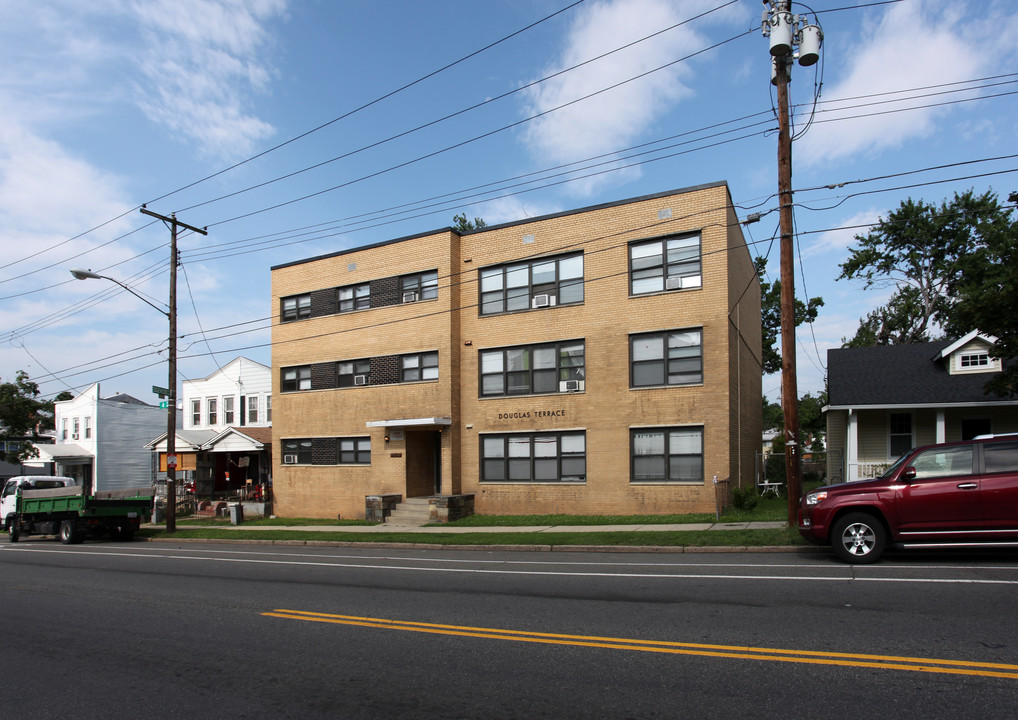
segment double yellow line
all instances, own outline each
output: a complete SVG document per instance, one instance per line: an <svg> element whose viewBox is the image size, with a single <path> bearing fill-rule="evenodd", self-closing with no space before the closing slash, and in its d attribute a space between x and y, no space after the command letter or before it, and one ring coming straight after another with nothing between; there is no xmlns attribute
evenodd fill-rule
<svg viewBox="0 0 1018 720"><path fill-rule="evenodd" d="M341 615L296 610L278 609L262 615L267 617L415 632L569 646L575 646L724 658L853 667L1018 679L1018 665L924 658L733 646L574 635L463 626Z"/></svg>

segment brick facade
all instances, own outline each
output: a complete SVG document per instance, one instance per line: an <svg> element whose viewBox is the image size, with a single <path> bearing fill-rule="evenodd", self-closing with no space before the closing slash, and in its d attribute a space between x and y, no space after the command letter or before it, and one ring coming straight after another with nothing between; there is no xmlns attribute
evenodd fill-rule
<svg viewBox="0 0 1018 720"><path fill-rule="evenodd" d="M371 283L372 308L273 324L274 441L291 438L371 437L371 463L363 465L277 465L274 469L275 510L280 516L363 517L366 496L440 494L471 494L478 514L566 513L607 514L713 512L715 476L743 486L752 482L761 429L761 345L759 284L724 182L492 227L461 235L447 229L275 267L272 271L273 308L285 297L361 283ZM479 353L487 349L557 343L577 339L584 341L584 385L580 391L486 397L481 394ZM582 251L583 301L481 316L480 270L565 255ZM511 482L482 481L482 444L510 434L550 442L578 431L585 437L585 474L580 482L537 481ZM702 383L631 388L630 336L646 333L667 334L692 329L702 333ZM686 233L700 233L702 284L635 295L630 292L630 243ZM632 447L634 434L702 427L702 471L695 481L639 481L633 477ZM280 393L280 369L309 363L314 368L353 359L371 359L371 385ZM438 269L438 298L406 303L398 296L398 276ZM400 355L438 352L439 379L400 383Z"/></svg>

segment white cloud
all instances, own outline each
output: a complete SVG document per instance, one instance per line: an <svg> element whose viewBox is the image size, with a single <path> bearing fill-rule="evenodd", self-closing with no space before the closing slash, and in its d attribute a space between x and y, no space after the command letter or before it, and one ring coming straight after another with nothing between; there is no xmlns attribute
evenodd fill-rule
<svg viewBox="0 0 1018 720"><path fill-rule="evenodd" d="M679 63L668 68L548 114L528 124L522 139L533 156L556 163L568 162L621 148L636 139L677 103L692 96L690 85L694 72L689 63ZM685 25L526 90L524 114L529 115L546 112L612 85L622 82L705 47L710 43L696 29L702 22ZM609 0L591 4L571 28L558 57L541 75L545 76L573 66L693 16L708 7L699 3L675 3L664 0ZM580 191L589 191L602 180L595 178L583 182Z"/></svg>
<svg viewBox="0 0 1018 720"><path fill-rule="evenodd" d="M828 75L836 74L839 66L850 68L840 81L829 84L823 96L824 101L861 97L879 101L878 94L968 80L996 73L1008 57L1014 58L1013 33L1001 31L1005 26L1015 30L1016 18L1012 8L1005 4L964 3L953 0L916 0L891 6L877 23L863 27L862 38L841 57L825 57ZM927 137L937 130L946 116L959 111L960 106L931 107L905 112L885 113L896 108L934 104L936 99L924 98L867 108L855 108L819 116L823 121L842 115L859 117L840 122L817 122L797 144L797 158L806 166L824 164L842 158L860 155L871 157L886 149L895 148L908 141ZM804 80L806 71L796 68L795 72ZM855 100L845 104L854 105L867 100Z"/></svg>

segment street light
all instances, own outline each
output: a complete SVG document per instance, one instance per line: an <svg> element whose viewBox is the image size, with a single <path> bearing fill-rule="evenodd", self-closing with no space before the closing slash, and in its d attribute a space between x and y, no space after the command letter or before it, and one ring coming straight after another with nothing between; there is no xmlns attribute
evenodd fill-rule
<svg viewBox="0 0 1018 720"><path fill-rule="evenodd" d="M111 277L80 269L71 269L71 275L78 280L103 279L113 282L145 302L167 317L169 322L169 339L168 356L169 360L168 381L169 399L167 421L167 438L166 449L167 467L166 471L167 479L166 528L168 533L175 532L175 512L176 508L175 475L176 464L175 460L176 410L176 365L177 361L175 272L171 273L170 303L168 312L162 309L119 280Z"/></svg>

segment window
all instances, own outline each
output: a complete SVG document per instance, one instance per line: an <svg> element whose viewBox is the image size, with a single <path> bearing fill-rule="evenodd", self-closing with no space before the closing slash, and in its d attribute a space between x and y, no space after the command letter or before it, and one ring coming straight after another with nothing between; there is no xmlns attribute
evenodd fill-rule
<svg viewBox="0 0 1018 720"><path fill-rule="evenodd" d="M681 289L697 288L702 286L701 253L701 240L699 234L680 237L675 236L631 244L629 248L630 262L630 293L634 295Z"/></svg>
<svg viewBox="0 0 1018 720"><path fill-rule="evenodd" d="M338 362L337 366L337 381L339 387L350 387L370 384L371 376L371 365L370 360L359 360L355 361Z"/></svg>
<svg viewBox="0 0 1018 720"><path fill-rule="evenodd" d="M1004 442L1002 443L988 443L983 445L985 472L989 473L1008 472L1013 473L1018 472L1018 442Z"/></svg>
<svg viewBox="0 0 1018 720"><path fill-rule="evenodd" d="M84 439L91 439L91 416L87 416L83 418L84 432Z"/></svg>
<svg viewBox="0 0 1018 720"><path fill-rule="evenodd" d="M63 417L62 422L62 429L61 434L63 440L67 440L69 435L68 428L68 419Z"/></svg>
<svg viewBox="0 0 1018 720"><path fill-rule="evenodd" d="M313 458L313 441L309 439L282 440L283 460L285 464L301 464L308 465L312 464ZM296 463L287 461L293 459Z"/></svg>
<svg viewBox="0 0 1018 720"><path fill-rule="evenodd" d="M350 312L356 310L367 309L371 307L370 298L370 284L364 282L364 284L342 287L337 290L338 312Z"/></svg>
<svg viewBox="0 0 1018 720"><path fill-rule="evenodd" d="M687 427L683 428L637 429L631 430L631 482L636 483L646 482L703 483L703 427Z"/></svg>
<svg viewBox="0 0 1018 720"><path fill-rule="evenodd" d="M309 293L300 295L282 298L281 302L282 308L282 322L290 322L299 319L309 318L311 315L311 296Z"/></svg>
<svg viewBox="0 0 1018 720"><path fill-rule="evenodd" d="M424 380L433 380L439 378L438 357L438 352L427 352L429 353L414 354L401 356L401 382L410 382Z"/></svg>
<svg viewBox="0 0 1018 720"><path fill-rule="evenodd" d="M400 277L401 296L404 302L434 299L438 297L438 276L437 271L432 271Z"/></svg>
<svg viewBox="0 0 1018 720"><path fill-rule="evenodd" d="M282 377L281 386L281 392L291 392L302 391L311 389L311 365L307 365L288 368L283 368L281 372Z"/></svg>
<svg viewBox="0 0 1018 720"><path fill-rule="evenodd" d="M935 448L920 453L910 461L910 467L914 467L916 471L916 479L951 476L967 476L973 474L973 445L944 448Z"/></svg>
<svg viewBox="0 0 1018 720"><path fill-rule="evenodd" d="M227 396L223 398L223 405L224 423L227 425L234 425L234 396Z"/></svg>
<svg viewBox="0 0 1018 720"><path fill-rule="evenodd" d="M265 423L271 423L272 419L272 399L271 395L266 395L266 400Z"/></svg>
<svg viewBox="0 0 1018 720"><path fill-rule="evenodd" d="M583 381L585 377L585 343L581 340L539 345L480 351L481 396L518 395L561 392L567 387L563 384L569 381ZM581 385L569 385L570 389L580 389Z"/></svg>
<svg viewBox="0 0 1018 720"><path fill-rule="evenodd" d="M370 453L371 443L370 438L338 438L338 458L340 464L370 464Z"/></svg>
<svg viewBox="0 0 1018 720"><path fill-rule="evenodd" d="M208 423L211 427L218 423L218 414L217 412L218 402L216 398L210 398L207 402L207 413Z"/></svg>
<svg viewBox="0 0 1018 720"><path fill-rule="evenodd" d="M967 368L987 367L990 365L988 352L984 351L982 352L978 352L963 354L960 357L960 367Z"/></svg>
<svg viewBox="0 0 1018 720"><path fill-rule="evenodd" d="M702 335L701 330L682 330L662 333L635 335L630 337L631 387L699 384L703 382Z"/></svg>
<svg viewBox="0 0 1018 720"><path fill-rule="evenodd" d="M484 315L525 310L535 307L547 307L555 305L582 303L584 298L583 281L583 254L570 255L519 262L480 270L480 314Z"/></svg>
<svg viewBox="0 0 1018 720"><path fill-rule="evenodd" d="M252 424L258 422L258 396L247 396L247 423Z"/></svg>
<svg viewBox="0 0 1018 720"><path fill-rule="evenodd" d="M201 424L201 401L196 399L191 401L191 417L192 427L199 427Z"/></svg>
<svg viewBox="0 0 1018 720"><path fill-rule="evenodd" d="M79 435L80 431L80 418L75 417L73 420L73 433L72 438L77 439L81 436Z"/></svg>
<svg viewBox="0 0 1018 720"><path fill-rule="evenodd" d="M912 449L913 445L912 430L912 418L911 413L891 413L889 417L889 458L895 458L900 457Z"/></svg>
<svg viewBox="0 0 1018 720"><path fill-rule="evenodd" d="M535 482L584 483L586 478L585 437L583 432L543 433L489 435L481 437L482 482Z"/></svg>

